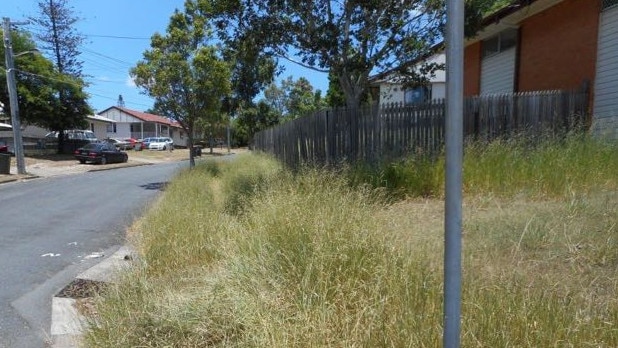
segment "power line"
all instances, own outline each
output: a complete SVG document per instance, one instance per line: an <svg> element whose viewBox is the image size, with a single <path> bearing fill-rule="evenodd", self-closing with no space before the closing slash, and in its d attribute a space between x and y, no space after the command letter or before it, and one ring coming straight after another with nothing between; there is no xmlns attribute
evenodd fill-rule
<svg viewBox="0 0 618 348"><path fill-rule="evenodd" d="M90 95L105 99L116 101L118 99L94 93L92 93L90 88L86 87L74 82L59 79L51 77L33 73L17 69L14 70L17 72L32 76L52 81L55 81L79 87L83 87L87 89L87 93ZM125 103L138 106L147 108L153 106L150 104L144 104L136 102L133 102L125 100Z"/></svg>
<svg viewBox="0 0 618 348"><path fill-rule="evenodd" d="M131 66L135 63L133 63L128 62L109 56L105 55L101 53L96 52L85 48L83 48L83 51L100 57L105 58L114 62Z"/></svg>

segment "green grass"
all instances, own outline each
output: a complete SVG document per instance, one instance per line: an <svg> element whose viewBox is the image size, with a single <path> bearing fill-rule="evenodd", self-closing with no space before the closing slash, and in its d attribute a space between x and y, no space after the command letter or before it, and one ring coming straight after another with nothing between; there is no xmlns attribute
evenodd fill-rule
<svg viewBox="0 0 618 348"><path fill-rule="evenodd" d="M141 254L140 263L97 299L97 313L84 340L91 347L436 347L441 346L442 312L443 204L438 181L440 164L406 161L394 165L369 186L370 171L335 172L307 169L291 174L270 158L249 154L233 162L208 162L178 176L150 212L134 226L130 239ZM611 144L573 138L532 148L519 143L474 145L466 150L464 220L464 272L462 318L462 347L618 347L618 194L616 190L616 157ZM426 187L419 194L409 187ZM383 189L385 179L391 186Z"/></svg>
<svg viewBox="0 0 618 348"><path fill-rule="evenodd" d="M561 140L548 140L535 145L521 139L510 141L503 140L490 143L474 143L467 147L465 152L464 169L465 191L471 194L485 194L489 192L505 196L521 194L534 197L567 197L573 192L592 192L599 189L615 190L618 186L618 147L616 143L605 142L582 135L573 135Z"/></svg>
<svg viewBox="0 0 618 348"><path fill-rule="evenodd" d="M524 138L517 138L513 140L497 140L491 143L481 142L473 142L466 145L463 166L464 191L469 195L484 195L489 194L507 197L522 194L528 197L567 197L574 192L583 193L618 188L618 147L616 143L606 142L583 135L572 135L562 139L550 139L539 142L533 142ZM367 184L375 188L383 188L393 199L401 199L407 197L444 197L444 155L434 161L413 157L405 158L398 161L381 163L376 166L360 164L349 169L346 173L351 183L361 186Z"/></svg>

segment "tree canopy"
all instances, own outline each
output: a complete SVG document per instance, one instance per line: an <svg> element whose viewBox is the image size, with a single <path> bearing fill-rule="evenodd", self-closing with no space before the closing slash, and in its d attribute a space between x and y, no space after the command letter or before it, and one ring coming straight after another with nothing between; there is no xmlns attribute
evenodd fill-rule
<svg viewBox="0 0 618 348"><path fill-rule="evenodd" d="M20 117L25 124L33 124L45 128L54 129L57 124L64 122L64 127L84 127L84 114L75 120L67 117L59 118L55 111L61 108L58 92L61 88L69 91L69 95L79 97L83 102L86 98L79 87L79 82L72 78L58 73L52 62L39 54L18 54L25 52L33 52L38 48L28 33L18 30L11 30L11 38L15 60L16 80ZM10 106L7 87L5 83L0 85L0 100L5 106L5 111L8 115ZM3 68L0 72L0 79L6 80L5 71ZM4 46L0 46L0 54L4 57Z"/></svg>
<svg viewBox="0 0 618 348"><path fill-rule="evenodd" d="M155 33L151 40L151 48L143 53L143 57L131 71L131 75L134 79L137 86L142 88L144 92L155 99L155 109L178 122L188 135L188 146L192 147L195 127L198 120L214 120L220 116L222 101L231 93L230 80L231 74L229 65L222 57L221 51L211 43L213 38L208 19L199 13L196 1L187 0L185 4L184 12L177 10L171 17L165 34ZM190 160L191 166L196 165L191 151Z"/></svg>
<svg viewBox="0 0 618 348"><path fill-rule="evenodd" d="M339 105L342 97L348 107L357 107L367 96L369 75L393 70L403 77L415 81L421 81L443 66L429 65L420 69L408 69L410 61L420 65L428 55L434 52L436 45L443 40L446 20L445 0L345 0L341 1L325 0L306 1L290 0L201 0L201 4L215 4L220 37L228 41L240 38L252 38L253 47L260 47L264 54L291 61L308 68L329 73L330 80L338 84L339 90L329 94L329 104ZM505 4L509 0L466 0L466 33L470 36L476 32L483 16Z"/></svg>
<svg viewBox="0 0 618 348"><path fill-rule="evenodd" d="M273 109L282 119L289 120L303 116L315 111L325 106L320 90L315 90L308 80L304 77L294 80L291 76L280 82L280 86L274 83L270 84L264 91L264 97L263 101Z"/></svg>
<svg viewBox="0 0 618 348"><path fill-rule="evenodd" d="M64 130L76 127L83 128L87 116L93 112L87 101L88 96L84 90L86 85L82 71L82 63L78 58L80 53L79 48L85 39L75 28L75 24L79 19L74 15L73 10L69 5L68 0L42 0L38 2L40 14L29 18L38 28L36 37L43 51L53 61L57 75L52 86L58 94L58 99L53 107L42 121L44 127L59 132L58 152L62 152L64 148Z"/></svg>
<svg viewBox="0 0 618 348"><path fill-rule="evenodd" d="M332 73L338 80L347 103L351 108L358 105L366 88L369 75L372 71L380 71L392 69L402 63L423 57L441 37L444 21L443 10L438 0L412 0L408 1L392 0L348 0L342 1L320 0L310 2L293 0L237 0L228 6L228 16L219 20L232 25L226 25L222 34L235 37L257 36L262 38L260 42L265 51L278 57L292 61L312 69ZM242 18L244 22L233 22L234 18Z"/></svg>

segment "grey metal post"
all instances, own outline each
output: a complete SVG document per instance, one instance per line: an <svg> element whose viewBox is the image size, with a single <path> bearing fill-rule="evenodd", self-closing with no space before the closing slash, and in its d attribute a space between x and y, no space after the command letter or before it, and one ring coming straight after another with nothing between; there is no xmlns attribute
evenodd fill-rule
<svg viewBox="0 0 618 348"><path fill-rule="evenodd" d="M11 114L11 118L14 140L14 149L16 160L18 174L26 174L25 164L20 121L15 77L12 46L10 31L10 27L11 23L10 19L5 17L3 20L3 36L5 51L5 55L7 86L9 95Z"/></svg>
<svg viewBox="0 0 618 348"><path fill-rule="evenodd" d="M232 116L228 115L228 122L226 127L227 145L227 149L228 155L231 151L231 136L230 132L231 126L231 117Z"/></svg>
<svg viewBox="0 0 618 348"><path fill-rule="evenodd" d="M446 101L446 129L445 198L445 244L444 267L444 319L443 348L455 348L460 346L461 306L461 280L462 276L461 261L462 197L463 128L463 82L464 2L460 0L447 0L446 58L446 82L447 86Z"/></svg>

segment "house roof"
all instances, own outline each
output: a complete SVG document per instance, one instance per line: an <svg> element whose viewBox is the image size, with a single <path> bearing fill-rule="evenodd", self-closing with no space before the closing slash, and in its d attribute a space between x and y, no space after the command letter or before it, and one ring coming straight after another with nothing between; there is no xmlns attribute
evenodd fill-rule
<svg viewBox="0 0 618 348"><path fill-rule="evenodd" d="M168 126L181 128L179 123L171 120L165 117L153 114L143 112L129 109L124 107L112 106L100 112L103 113L111 109L116 109L121 111L145 122L150 122L168 125Z"/></svg>
<svg viewBox="0 0 618 348"><path fill-rule="evenodd" d="M87 119L104 122L107 123L116 123L116 121L102 116L100 115L94 114L96 115L91 115L87 116Z"/></svg>

